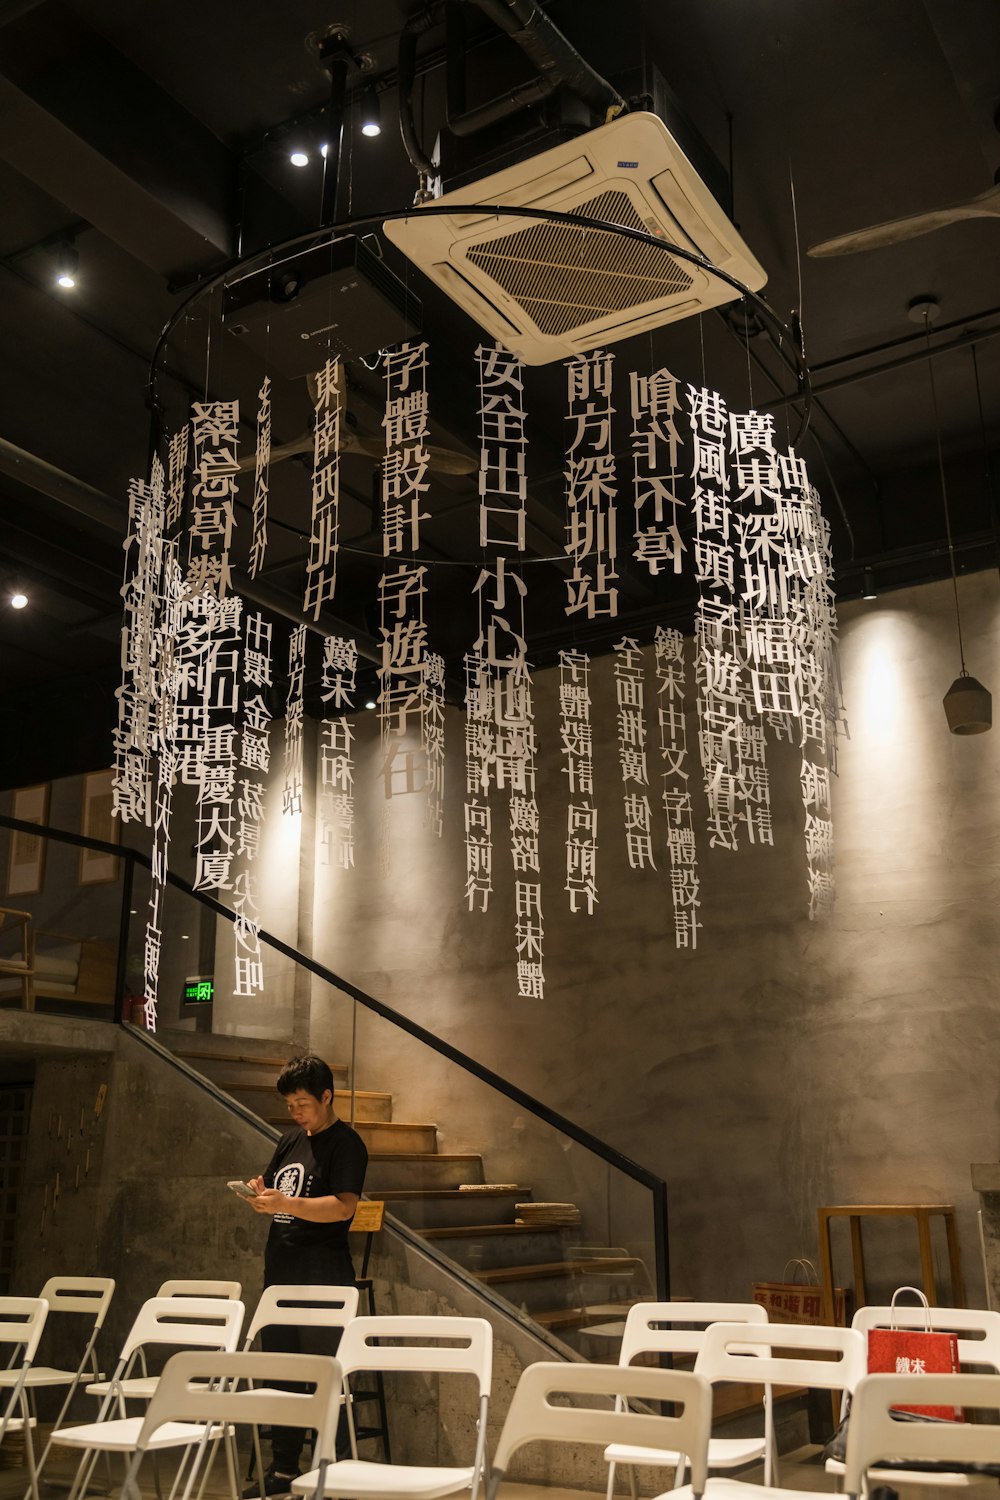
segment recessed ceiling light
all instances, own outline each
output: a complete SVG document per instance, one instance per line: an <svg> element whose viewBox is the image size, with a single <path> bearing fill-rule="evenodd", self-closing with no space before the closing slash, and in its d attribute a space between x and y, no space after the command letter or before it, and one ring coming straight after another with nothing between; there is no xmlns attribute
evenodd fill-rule
<svg viewBox="0 0 1000 1500"><path fill-rule="evenodd" d="M76 274L78 267L78 254L72 243L66 242L59 246L56 255L56 284L63 289L73 289L77 286Z"/></svg>
<svg viewBox="0 0 1000 1500"><path fill-rule="evenodd" d="M27 596L21 592L16 592L11 596L10 601L11 607L19 610L25 608L28 602Z"/></svg>
<svg viewBox="0 0 1000 1500"><path fill-rule="evenodd" d="M377 92L373 84L369 84L364 91L361 103L361 133L367 137L374 138L381 134L380 106Z"/></svg>
<svg viewBox="0 0 1000 1500"><path fill-rule="evenodd" d="M292 165L301 168L307 166L309 161L308 154L300 150L295 150L290 153L289 161Z"/></svg>
<svg viewBox="0 0 1000 1500"><path fill-rule="evenodd" d="M368 699L365 704L366 709L371 710L375 709L377 705L376 701L372 699Z"/></svg>

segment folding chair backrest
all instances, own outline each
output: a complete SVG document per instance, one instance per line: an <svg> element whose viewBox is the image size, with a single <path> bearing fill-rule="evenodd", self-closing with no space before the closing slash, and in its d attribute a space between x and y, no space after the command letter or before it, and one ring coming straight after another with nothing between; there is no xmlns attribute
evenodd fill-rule
<svg viewBox="0 0 1000 1500"><path fill-rule="evenodd" d="M709 1380L776 1384L851 1391L866 1372L867 1355L864 1338L855 1330L836 1327L764 1324L714 1323L706 1329L702 1346L696 1358L695 1372ZM835 1359L813 1359L808 1356L814 1353L835 1354ZM761 1350L763 1356L748 1351Z"/></svg>
<svg viewBox="0 0 1000 1500"><path fill-rule="evenodd" d="M249 1348L256 1336L262 1328L274 1325L308 1327L345 1327L356 1315L359 1302L359 1292L355 1286L282 1286L266 1287L263 1292L246 1335L245 1347Z"/></svg>
<svg viewBox="0 0 1000 1500"><path fill-rule="evenodd" d="M490 1497L494 1496L512 1455L525 1444L536 1441L596 1444L620 1443L684 1453L691 1464L691 1487L696 1496L705 1490L712 1411L711 1386L697 1374L647 1367L541 1362L523 1369L496 1448L490 1483ZM672 1415L605 1407L556 1405L550 1398L569 1394L647 1402L656 1401L674 1403Z"/></svg>
<svg viewBox="0 0 1000 1500"><path fill-rule="evenodd" d="M28 1297L0 1296L0 1345L23 1346L22 1363L29 1364L33 1361L44 1327L48 1311L48 1302L40 1297Z"/></svg>
<svg viewBox="0 0 1000 1500"><path fill-rule="evenodd" d="M767 1309L756 1303L720 1303L710 1302L690 1303L650 1302L634 1304L628 1311L619 1358L619 1364L627 1365L642 1353L697 1353L702 1346L706 1326L714 1322L764 1324L768 1322ZM664 1327L668 1323L682 1326Z"/></svg>
<svg viewBox="0 0 1000 1500"><path fill-rule="evenodd" d="M334 1461L342 1379L339 1362L330 1356L257 1352L226 1353L185 1350L168 1359L144 1419L137 1448L143 1449L160 1424L171 1421L237 1423L313 1428L317 1433L313 1464ZM314 1387L312 1391L272 1389L276 1380ZM231 1389L242 1380L265 1389Z"/></svg>
<svg viewBox="0 0 1000 1500"><path fill-rule="evenodd" d="M414 1316L387 1315L355 1318L345 1326L337 1356L346 1377L357 1370L443 1372L469 1373L477 1378L480 1397L489 1395L491 1387L492 1359L492 1326L487 1320L473 1317L420 1315ZM413 1341L402 1345L375 1344L375 1339L407 1339ZM432 1342L441 1339L451 1340L450 1346L439 1346Z"/></svg>
<svg viewBox="0 0 1000 1500"><path fill-rule="evenodd" d="M857 1309L851 1324L866 1338L870 1329L897 1327L903 1329L950 1331L958 1335L959 1364L989 1366L1000 1373L1000 1312L972 1309L910 1305L892 1307L870 1305ZM963 1337L963 1334L976 1334L982 1337Z"/></svg>
<svg viewBox="0 0 1000 1500"><path fill-rule="evenodd" d="M117 1283L113 1278L80 1276L61 1276L48 1279L38 1295L49 1303L49 1314L65 1312L83 1314L93 1319L95 1332L102 1327Z"/></svg>
<svg viewBox="0 0 1000 1500"><path fill-rule="evenodd" d="M242 1287L240 1281L209 1279L172 1279L164 1282L156 1293L156 1297L175 1297L179 1296L214 1297L239 1300L242 1294Z"/></svg>
<svg viewBox="0 0 1000 1500"><path fill-rule="evenodd" d="M1000 1402L1000 1375L948 1374L931 1375L876 1374L863 1376L853 1394L845 1462L844 1489L853 1496L860 1494L867 1469L887 1459L962 1463L997 1462L1000 1455L1000 1426L995 1421ZM950 1423L895 1420L890 1409L893 1405L943 1405L985 1409L994 1420Z"/></svg>
<svg viewBox="0 0 1000 1500"><path fill-rule="evenodd" d="M141 1308L122 1348L121 1359L126 1360L141 1346L156 1344L234 1351L238 1344L244 1313L244 1304L236 1299L171 1297L150 1298Z"/></svg>

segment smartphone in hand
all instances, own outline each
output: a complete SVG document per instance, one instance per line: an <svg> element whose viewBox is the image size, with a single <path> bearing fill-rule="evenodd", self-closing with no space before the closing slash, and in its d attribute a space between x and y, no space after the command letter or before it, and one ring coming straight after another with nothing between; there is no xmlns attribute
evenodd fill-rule
<svg viewBox="0 0 1000 1500"><path fill-rule="evenodd" d="M234 1180L227 1183L227 1187L238 1195L246 1199L252 1199L259 1195L245 1181L239 1180Z"/></svg>

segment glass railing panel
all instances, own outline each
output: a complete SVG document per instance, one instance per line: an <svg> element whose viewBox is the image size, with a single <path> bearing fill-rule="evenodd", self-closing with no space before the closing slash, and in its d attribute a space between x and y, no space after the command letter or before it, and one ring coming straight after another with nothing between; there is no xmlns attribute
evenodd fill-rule
<svg viewBox="0 0 1000 1500"><path fill-rule="evenodd" d="M664 1185L573 1124L422 1029L416 1021L351 991L348 983L261 933L262 985L242 995L236 976L237 938L232 919L209 902L171 881L161 895L157 1040L241 1105L271 1125L286 1124L282 1102L273 1087L278 1067L306 1041L335 1067L338 1114L354 1123L370 1146L369 1195L385 1198L389 1213L433 1253L479 1283L487 1294L593 1360L615 1358L627 1308L666 1292ZM43 856L34 890L12 890L0 932L0 1004L23 1004L23 983L16 966L27 926L36 1009L113 1019L119 951L123 954L121 1019L140 1027L147 1024L143 998L151 875L141 861L39 835ZM10 829L0 825L0 869L10 865ZM100 852L101 864L85 869L80 856ZM32 850L15 849L22 866ZM52 977L61 962L62 985Z"/></svg>
<svg viewBox="0 0 1000 1500"><path fill-rule="evenodd" d="M119 943L128 861L124 856L65 843L38 832L17 831L0 826L0 871L6 872L6 883L0 901L0 1005L103 1020L114 1020Z"/></svg>
<svg viewBox="0 0 1000 1500"><path fill-rule="evenodd" d="M354 1055L355 1123L370 1148L367 1192L386 1201L387 1210L417 1233L435 1253L459 1265L520 1316L537 1323L590 1359L615 1359L628 1306L657 1297L654 1193L567 1133L394 1024L326 984L316 982L311 1033L314 1049L331 1058Z"/></svg>

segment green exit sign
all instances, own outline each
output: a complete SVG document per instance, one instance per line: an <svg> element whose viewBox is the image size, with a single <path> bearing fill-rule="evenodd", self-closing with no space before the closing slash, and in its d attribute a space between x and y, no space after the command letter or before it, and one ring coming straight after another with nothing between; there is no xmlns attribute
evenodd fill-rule
<svg viewBox="0 0 1000 1500"><path fill-rule="evenodd" d="M214 980L210 978L194 978L185 981L183 992L183 1003L190 1004L196 1004L211 1003L214 998Z"/></svg>

